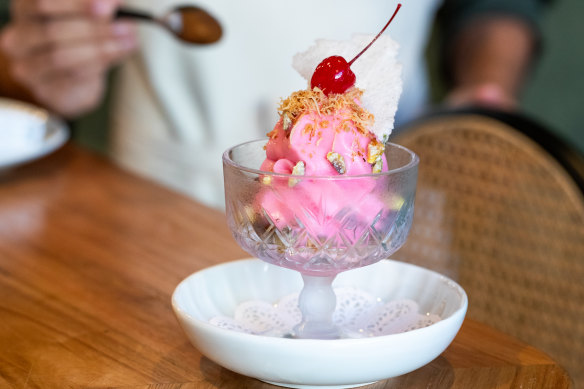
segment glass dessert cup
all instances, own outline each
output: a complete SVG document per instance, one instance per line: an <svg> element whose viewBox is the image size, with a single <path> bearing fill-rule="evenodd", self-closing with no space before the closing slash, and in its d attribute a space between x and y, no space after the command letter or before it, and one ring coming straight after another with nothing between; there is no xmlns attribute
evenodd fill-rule
<svg viewBox="0 0 584 389"><path fill-rule="evenodd" d="M342 330L333 324L332 317L337 301L331 284L338 273L372 264L388 257L404 244L412 222L417 175L418 158L413 152L399 145L387 143L385 154L389 171L355 176L306 176L265 172L258 169L265 158L265 139L238 145L226 151L223 156L227 222L235 239L244 250L268 263L298 271L302 275L304 286L299 297L299 305L303 319L294 329L293 338L334 339L342 337Z"/></svg>

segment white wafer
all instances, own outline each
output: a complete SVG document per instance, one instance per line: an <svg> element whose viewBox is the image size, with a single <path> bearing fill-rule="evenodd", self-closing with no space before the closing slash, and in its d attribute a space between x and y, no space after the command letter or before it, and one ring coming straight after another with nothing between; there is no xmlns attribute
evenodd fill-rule
<svg viewBox="0 0 584 389"><path fill-rule="evenodd" d="M356 86L364 91L362 102L363 106L375 116L375 122L371 130L381 142L386 142L393 129L395 114L397 110L399 98L402 92L401 67L396 58L399 47L398 43L391 39L388 34L384 34L360 57L350 66L356 77ZM309 83L316 66L324 59L333 55L339 55L349 61L371 42L375 35L361 34L356 34L348 41L340 41L320 39L306 51L296 54L293 58L293 66Z"/></svg>

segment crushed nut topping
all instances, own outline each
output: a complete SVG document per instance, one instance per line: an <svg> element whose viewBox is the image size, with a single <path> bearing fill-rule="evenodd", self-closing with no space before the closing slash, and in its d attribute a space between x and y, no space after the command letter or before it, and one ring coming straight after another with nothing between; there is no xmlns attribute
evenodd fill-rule
<svg viewBox="0 0 584 389"><path fill-rule="evenodd" d="M367 162L371 164L375 164L381 157L383 154L385 150L385 146L381 143L376 140L373 140L368 144L367 149Z"/></svg>
<svg viewBox="0 0 584 389"><path fill-rule="evenodd" d="M346 167L344 159L340 154L332 151L327 153L327 159L332 165L339 174L345 174L346 170Z"/></svg>
<svg viewBox="0 0 584 389"><path fill-rule="evenodd" d="M292 175L300 176L304 176L305 174L305 164L303 161L299 161L293 168L292 171ZM294 187L299 181L300 180L296 179L290 178L288 182L289 187Z"/></svg>
<svg viewBox="0 0 584 389"><path fill-rule="evenodd" d="M382 171L383 163L381 157L377 160L376 160L372 167L372 173L379 173Z"/></svg>
<svg viewBox="0 0 584 389"><path fill-rule="evenodd" d="M305 173L305 164L303 161L299 161L293 168L292 171L292 175L304 175Z"/></svg>
<svg viewBox="0 0 584 389"><path fill-rule="evenodd" d="M292 120L290 116L287 111L284 111L282 115L282 121L283 129L284 131L288 131L292 126Z"/></svg>

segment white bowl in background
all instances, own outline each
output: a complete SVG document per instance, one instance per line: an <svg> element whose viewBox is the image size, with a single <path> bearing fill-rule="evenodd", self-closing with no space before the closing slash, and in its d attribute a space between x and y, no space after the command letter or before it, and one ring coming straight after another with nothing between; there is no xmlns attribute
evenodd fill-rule
<svg viewBox="0 0 584 389"><path fill-rule="evenodd" d="M441 320L427 327L403 333L368 338L325 340L279 338L249 334L221 328L207 322L214 316L232 316L239 303L251 300L261 300L274 303L284 296L302 290L302 280L299 273L254 259L248 259L224 263L196 272L181 282L174 291L172 298L173 309L185 333L195 347L208 358L227 369L277 385L296 388L343 388L359 386L407 373L425 365L442 353L455 337L464 319L468 302L465 291L455 282L435 272L416 266L392 260L384 260L372 265L338 274L333 287L354 286L387 301L410 298L419 304L420 312L440 315Z"/></svg>
<svg viewBox="0 0 584 389"><path fill-rule="evenodd" d="M46 110L30 104L15 100L0 98L0 170L35 160L51 153L63 145L69 139L69 130L64 121L51 114Z"/></svg>

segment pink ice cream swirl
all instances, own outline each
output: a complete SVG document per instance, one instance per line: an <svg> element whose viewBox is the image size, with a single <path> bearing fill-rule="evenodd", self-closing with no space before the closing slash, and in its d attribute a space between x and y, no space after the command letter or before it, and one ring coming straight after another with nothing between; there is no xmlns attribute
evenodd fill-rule
<svg viewBox="0 0 584 389"><path fill-rule="evenodd" d="M266 158L260 167L262 171L293 175L295 177L275 176L263 176L265 188L258 197L259 205L278 229L291 228L305 228L310 235L324 239L337 236L342 229L343 239L353 240L358 239L364 230L375 223L385 206L375 192L377 181L371 173L387 170L387 162L383 153L384 146L366 128L374 118L359 105L360 90L354 88L349 94L333 96L333 102L319 91L301 91L284 101L280 107L281 117L275 126L265 147ZM342 179L309 178L314 176L347 177Z"/></svg>

